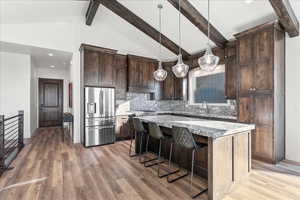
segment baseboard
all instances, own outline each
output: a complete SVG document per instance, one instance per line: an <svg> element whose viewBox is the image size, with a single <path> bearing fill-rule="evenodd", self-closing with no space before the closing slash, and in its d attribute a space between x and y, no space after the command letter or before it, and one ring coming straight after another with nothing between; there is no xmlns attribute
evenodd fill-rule
<svg viewBox="0 0 300 200"><path fill-rule="evenodd" d="M31 143L31 138L25 138L23 139L24 145L26 145Z"/></svg>
<svg viewBox="0 0 300 200"><path fill-rule="evenodd" d="M300 162L297 161L287 160L282 161L285 162L285 163L297 166L300 166Z"/></svg>

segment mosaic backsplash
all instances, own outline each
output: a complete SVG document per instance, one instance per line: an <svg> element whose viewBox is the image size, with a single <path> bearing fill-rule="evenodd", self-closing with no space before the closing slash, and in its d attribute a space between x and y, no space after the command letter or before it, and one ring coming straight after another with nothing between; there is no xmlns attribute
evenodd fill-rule
<svg viewBox="0 0 300 200"><path fill-rule="evenodd" d="M211 114L221 115L226 116L237 116L236 106L236 102L231 100L225 105L221 104L217 105L215 104L211 104L189 105L187 101L165 100L158 101L154 100L150 100L150 94L136 93L127 93L127 97L126 100L117 100L117 114L121 114L130 111L180 111L196 113L206 113L207 111Z"/></svg>

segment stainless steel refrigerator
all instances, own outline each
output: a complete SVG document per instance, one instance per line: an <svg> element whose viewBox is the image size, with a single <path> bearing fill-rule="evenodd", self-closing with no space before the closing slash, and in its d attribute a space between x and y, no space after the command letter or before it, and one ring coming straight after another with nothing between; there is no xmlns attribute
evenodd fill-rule
<svg viewBox="0 0 300 200"><path fill-rule="evenodd" d="M87 147L95 146L114 143L115 141L115 88L87 87L85 87L85 118L84 125L85 123L84 132L84 146Z"/></svg>

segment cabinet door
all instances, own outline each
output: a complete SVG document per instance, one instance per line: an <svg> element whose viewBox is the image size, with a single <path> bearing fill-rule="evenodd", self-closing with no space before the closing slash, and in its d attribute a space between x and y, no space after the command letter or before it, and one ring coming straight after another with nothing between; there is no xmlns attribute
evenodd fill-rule
<svg viewBox="0 0 300 200"><path fill-rule="evenodd" d="M114 87L115 85L115 76L114 59L115 55L113 54L103 53L99 53L99 74L100 86L107 87Z"/></svg>
<svg viewBox="0 0 300 200"><path fill-rule="evenodd" d="M177 100L183 100L183 83L184 79L180 78L181 79L174 77L176 76L173 76L174 80L173 83L174 81L174 99Z"/></svg>
<svg viewBox="0 0 300 200"><path fill-rule="evenodd" d="M156 80L154 79L153 74L157 67L158 67L158 63L154 62L149 62L148 65L147 83L147 86L150 90L155 91Z"/></svg>
<svg viewBox="0 0 300 200"><path fill-rule="evenodd" d="M243 95L248 94L252 92L252 88L254 88L254 72L255 64L251 63L250 64L244 65L240 65L239 68L239 91L240 95Z"/></svg>
<svg viewBox="0 0 300 200"><path fill-rule="evenodd" d="M274 39L273 30L266 30L256 34L255 39L255 63L256 61L255 70L255 86L254 86L257 92L267 92L271 93L273 89L273 73L274 75L273 68L274 46L274 44L273 37Z"/></svg>
<svg viewBox="0 0 300 200"><path fill-rule="evenodd" d="M172 72L171 67L164 67L164 69L168 72L168 76L167 77L163 83L163 99L166 100L172 100L174 97L174 76Z"/></svg>
<svg viewBox="0 0 300 200"><path fill-rule="evenodd" d="M264 160L272 162L274 158L274 148L273 125L273 99L272 95L257 95L254 97L255 117L254 121L256 126L256 130L252 137L252 142L253 156L256 157L264 159Z"/></svg>
<svg viewBox="0 0 300 200"><path fill-rule="evenodd" d="M265 125L269 126L273 126L273 95L255 95L254 99L255 107L255 124Z"/></svg>
<svg viewBox="0 0 300 200"><path fill-rule="evenodd" d="M149 73L150 69L149 68L149 64L146 62L139 62L140 69L139 67L140 73L140 82L139 86L140 88L145 90L145 91L149 89L148 87L149 79Z"/></svg>
<svg viewBox="0 0 300 200"><path fill-rule="evenodd" d="M239 110L238 121L244 123L253 123L253 100L252 96L247 96L249 97L240 97L239 100L238 108Z"/></svg>
<svg viewBox="0 0 300 200"><path fill-rule="evenodd" d="M85 49L83 53L84 59L84 85L89 86L99 86L99 56L98 52L86 50Z"/></svg>
<svg viewBox="0 0 300 200"><path fill-rule="evenodd" d="M256 62L264 61L265 60L271 60L269 59L273 58L274 50L274 29L267 29L269 30L262 31L255 34L254 39L254 46L255 58Z"/></svg>
<svg viewBox="0 0 300 200"><path fill-rule="evenodd" d="M271 60L266 60L256 63L255 68L255 78L254 87L256 92L264 93L268 93L271 94L273 89L273 74L274 76L273 69L273 64Z"/></svg>
<svg viewBox="0 0 300 200"><path fill-rule="evenodd" d="M114 63L116 82L115 81L116 87L116 98L119 99L126 99L127 80L127 60L126 56L120 55L116 55L115 60L115 65Z"/></svg>
<svg viewBox="0 0 300 200"><path fill-rule="evenodd" d="M226 99L236 99L237 87L237 68L236 59L234 55L233 57L229 57L226 59L225 68L225 77L226 75L225 82L225 93Z"/></svg>
<svg viewBox="0 0 300 200"><path fill-rule="evenodd" d="M131 89L137 87L139 84L140 77L139 79L140 73L140 66L139 68L138 63L137 61L132 59L128 59L128 89L129 91L133 90Z"/></svg>
<svg viewBox="0 0 300 200"><path fill-rule="evenodd" d="M254 80L254 75L255 63L253 54L254 48L253 37L252 35L249 35L239 38L238 43L238 54L239 74L239 93L242 95L251 93L252 89L254 86L253 82Z"/></svg>
<svg viewBox="0 0 300 200"><path fill-rule="evenodd" d="M252 35L249 35L239 38L238 43L238 56L239 64L242 65L248 65L248 64L253 62L253 37Z"/></svg>

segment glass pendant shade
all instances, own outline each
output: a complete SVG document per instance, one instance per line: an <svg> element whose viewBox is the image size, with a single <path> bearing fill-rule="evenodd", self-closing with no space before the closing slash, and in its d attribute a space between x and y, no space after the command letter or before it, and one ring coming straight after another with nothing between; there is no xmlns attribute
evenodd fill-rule
<svg viewBox="0 0 300 200"><path fill-rule="evenodd" d="M208 46L206 50L205 55L201 57L198 59L198 63L200 67L203 71L207 71L210 72L215 70L219 62L219 57L214 55L212 52L211 48L208 44Z"/></svg>
<svg viewBox="0 0 300 200"><path fill-rule="evenodd" d="M186 76L189 70L189 66L183 63L182 55L180 54L179 53L178 60L178 61L176 65L172 67L172 70L176 77L178 78L182 78Z"/></svg>
<svg viewBox="0 0 300 200"><path fill-rule="evenodd" d="M167 75L168 74L166 70L164 70L162 66L162 62L160 60L159 65L158 69L153 73L153 77L154 75L155 80L160 81L164 81L166 79Z"/></svg>

